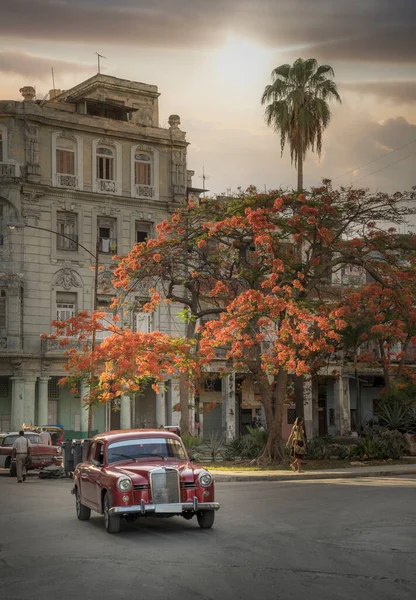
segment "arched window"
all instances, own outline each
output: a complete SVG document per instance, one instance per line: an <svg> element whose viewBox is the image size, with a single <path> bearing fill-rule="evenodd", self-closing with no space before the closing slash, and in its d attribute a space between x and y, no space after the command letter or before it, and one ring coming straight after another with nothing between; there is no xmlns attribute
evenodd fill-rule
<svg viewBox="0 0 416 600"><path fill-rule="evenodd" d="M110 148L99 146L96 151L97 167L97 178L103 180L114 181L114 151Z"/></svg>
<svg viewBox="0 0 416 600"><path fill-rule="evenodd" d="M157 149L147 145L131 146L131 193L132 197L141 198L146 198L159 199L159 153Z"/></svg>
<svg viewBox="0 0 416 600"><path fill-rule="evenodd" d="M67 132L54 132L52 135L52 167L53 185L60 187L78 189L82 189L83 184L82 171L82 138L73 135Z"/></svg>
<svg viewBox="0 0 416 600"><path fill-rule="evenodd" d="M148 153L136 152L134 157L135 179L135 185L145 185L149 186L152 185L152 166L151 157Z"/></svg>

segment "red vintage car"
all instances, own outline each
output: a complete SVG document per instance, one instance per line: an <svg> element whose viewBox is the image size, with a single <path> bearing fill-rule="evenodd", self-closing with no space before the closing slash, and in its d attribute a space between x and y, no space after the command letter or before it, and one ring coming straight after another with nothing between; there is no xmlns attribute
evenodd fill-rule
<svg viewBox="0 0 416 600"><path fill-rule="evenodd" d="M44 444L39 434L31 432L25 434L31 445L30 448L31 464L30 469L40 469L51 465L62 466L62 447L50 446ZM11 476L16 476L16 463L13 457L13 443L19 436L18 432L8 432L3 438L0 443L0 468L8 468Z"/></svg>
<svg viewBox="0 0 416 600"><path fill-rule="evenodd" d="M105 526L108 533L116 533L120 531L122 517L131 522L140 517L171 517L177 515L190 519L196 516L200 528L211 528L214 522L215 511L219 509L219 504L214 501L214 481L210 473L203 468L193 465L179 436L166 430L136 429L138 430L112 431L97 435L92 439L86 461L78 465L74 472L74 487L72 491L75 495L77 516L79 520L88 520L92 510L104 515Z"/></svg>

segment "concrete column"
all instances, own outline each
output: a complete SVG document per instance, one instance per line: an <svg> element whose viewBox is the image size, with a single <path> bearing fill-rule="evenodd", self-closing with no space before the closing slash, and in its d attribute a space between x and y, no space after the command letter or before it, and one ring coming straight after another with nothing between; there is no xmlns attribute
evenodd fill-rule
<svg viewBox="0 0 416 600"><path fill-rule="evenodd" d="M171 389L170 393L171 397L171 403L172 417L171 424L176 426L180 426L180 421L181 415L180 411L173 411L172 408L179 404L180 400L179 387L179 380L176 378L171 380Z"/></svg>
<svg viewBox="0 0 416 600"><path fill-rule="evenodd" d="M35 406L36 384L36 376L32 375L24 376L24 415L23 413L24 423L27 425L31 424L35 425Z"/></svg>
<svg viewBox="0 0 416 600"><path fill-rule="evenodd" d="M347 435L351 430L350 407L349 378L340 375L339 379L335 380L334 389L335 413L337 432L340 435Z"/></svg>
<svg viewBox="0 0 416 600"><path fill-rule="evenodd" d="M196 434L195 433L195 399L193 396L191 399L190 397L189 410L189 430L192 435Z"/></svg>
<svg viewBox="0 0 416 600"><path fill-rule="evenodd" d="M236 437L236 413L237 409L236 405L235 382L235 373L233 372L222 378L222 418L223 432L225 436L225 441L229 442Z"/></svg>
<svg viewBox="0 0 416 600"><path fill-rule="evenodd" d="M131 429L131 401L129 396L122 395L120 401L120 429Z"/></svg>
<svg viewBox="0 0 416 600"><path fill-rule="evenodd" d="M311 440L313 436L313 409L312 386L312 378L309 376L305 376L303 384L303 396L304 412L305 428L307 439Z"/></svg>
<svg viewBox="0 0 416 600"><path fill-rule="evenodd" d="M164 426L166 418L165 415L165 392L161 386L159 393L156 394L156 427Z"/></svg>
<svg viewBox="0 0 416 600"><path fill-rule="evenodd" d="M38 377L38 410L37 425L48 425L48 382L50 379L50 377Z"/></svg>
<svg viewBox="0 0 416 600"><path fill-rule="evenodd" d="M12 385L12 395L11 418L11 427L12 431L19 431L21 428L24 421L24 381L23 377L11 377Z"/></svg>
<svg viewBox="0 0 416 600"><path fill-rule="evenodd" d="M88 433L88 403L85 399L89 398L89 387L86 383L82 381L80 387L80 397L81 395L80 404L80 431L87 435Z"/></svg>

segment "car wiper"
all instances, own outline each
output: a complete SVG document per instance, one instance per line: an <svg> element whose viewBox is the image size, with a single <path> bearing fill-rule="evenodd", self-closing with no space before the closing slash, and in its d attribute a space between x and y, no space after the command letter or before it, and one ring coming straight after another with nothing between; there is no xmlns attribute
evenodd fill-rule
<svg viewBox="0 0 416 600"><path fill-rule="evenodd" d="M112 456L117 456L132 460L135 462L136 462L136 459L133 457L128 455L117 453L116 454L112 454Z"/></svg>
<svg viewBox="0 0 416 600"><path fill-rule="evenodd" d="M144 457L153 457L157 458L158 457L163 459L164 460L167 458L163 455L159 454L147 453L142 453L144 454L139 454L141 455L136 458L138 459Z"/></svg>

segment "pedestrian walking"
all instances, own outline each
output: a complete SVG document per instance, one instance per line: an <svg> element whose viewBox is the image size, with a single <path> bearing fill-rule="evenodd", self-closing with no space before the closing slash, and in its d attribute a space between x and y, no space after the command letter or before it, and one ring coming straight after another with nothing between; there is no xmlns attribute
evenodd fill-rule
<svg viewBox="0 0 416 600"><path fill-rule="evenodd" d="M39 435L40 435L43 444L48 445L52 445L52 439L50 434L47 430L46 427L43 427L42 430Z"/></svg>
<svg viewBox="0 0 416 600"><path fill-rule="evenodd" d="M26 478L26 463L28 458L30 454L30 443L28 438L24 436L24 432L25 431L21 430L18 437L13 444L13 455L16 459L16 463L17 483L22 483Z"/></svg>
<svg viewBox="0 0 416 600"><path fill-rule="evenodd" d="M290 450L290 455L295 459L290 465L293 471L295 471L298 473L303 473L302 468L302 460L304 459L306 451L306 438L303 426L303 420L301 417L297 417L286 445Z"/></svg>

